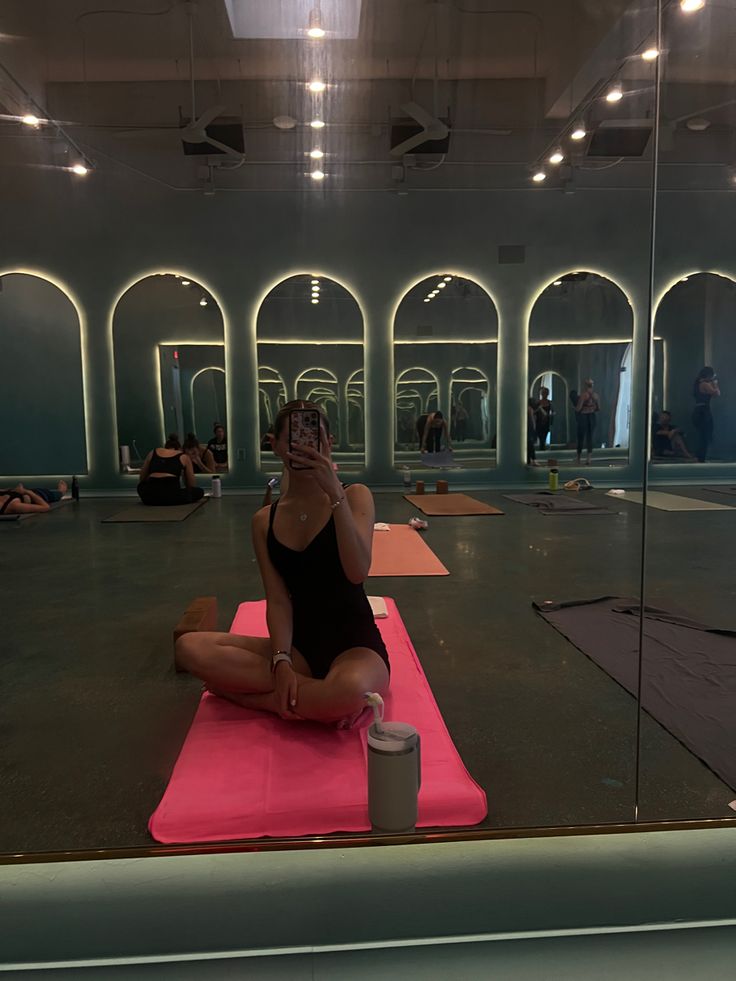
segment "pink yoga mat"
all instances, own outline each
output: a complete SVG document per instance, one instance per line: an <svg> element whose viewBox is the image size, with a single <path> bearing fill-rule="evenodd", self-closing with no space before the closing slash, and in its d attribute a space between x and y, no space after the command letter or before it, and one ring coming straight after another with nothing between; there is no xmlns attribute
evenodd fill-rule
<svg viewBox="0 0 736 981"><path fill-rule="evenodd" d="M390 524L390 531L374 531L372 554L372 561L369 573L369 577L386 576L444 576L450 573L423 539L422 532L415 530L408 525Z"/></svg>
<svg viewBox="0 0 736 981"><path fill-rule="evenodd" d="M162 800L148 823L153 838L166 844L269 837L318 835L336 832L370 831L367 807L366 727L345 731L309 722L289 722L272 715L239 708L206 692L202 699ZM392 667L391 690L386 700L386 718L415 724L422 737L422 785L420 793L418 827L468 826L482 821L487 812L486 794L469 776L453 744L393 599L386 600L389 617L377 621L389 653ZM266 635L265 601L241 603L231 629L238 634Z"/></svg>

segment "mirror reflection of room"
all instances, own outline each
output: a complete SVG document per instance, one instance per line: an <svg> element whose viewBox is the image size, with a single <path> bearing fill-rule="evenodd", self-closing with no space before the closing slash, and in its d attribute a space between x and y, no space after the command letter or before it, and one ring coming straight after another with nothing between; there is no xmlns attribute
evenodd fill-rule
<svg viewBox="0 0 736 981"><path fill-rule="evenodd" d="M365 460L365 395L363 359L363 317L357 301L344 286L325 276L307 273L293 276L277 284L262 301L257 319L259 433L261 468L277 474L281 468L271 449L269 436L278 411L291 399L302 399L318 405L329 422L332 441L332 458L341 471L361 470Z"/></svg>
<svg viewBox="0 0 736 981"><path fill-rule="evenodd" d="M113 319L113 333L119 456L121 471L137 474L149 450L162 446L173 435L191 459L195 474L211 474L228 471L227 417L223 315L211 294L194 280L180 274L158 274L143 279L128 289L116 306Z"/></svg>
<svg viewBox="0 0 736 981"><path fill-rule="evenodd" d="M533 306L529 326L529 361L528 390L525 396L528 420L528 464L545 464L554 458L561 466L596 465L614 466L627 464L631 421L633 314L629 301L621 289L609 279L591 272L577 271L560 276L544 289Z"/></svg>
<svg viewBox="0 0 736 981"><path fill-rule="evenodd" d="M496 454L496 389L498 318L494 303L484 289L471 279L445 272L424 279L405 294L397 310L394 325L394 465L401 468L482 468L494 465Z"/></svg>
<svg viewBox="0 0 736 981"><path fill-rule="evenodd" d="M736 312L736 282L724 276L712 273L696 273L683 277L664 294L657 309L655 320L655 333L663 346L662 356L655 353L655 379L661 375L661 383L655 382L652 395L652 420L651 459L653 463L732 462L736 459L736 370L733 353Z"/></svg>

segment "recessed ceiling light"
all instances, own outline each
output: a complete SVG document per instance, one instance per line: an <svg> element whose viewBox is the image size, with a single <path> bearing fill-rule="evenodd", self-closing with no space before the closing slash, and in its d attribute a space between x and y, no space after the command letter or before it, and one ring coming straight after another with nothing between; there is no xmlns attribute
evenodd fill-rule
<svg viewBox="0 0 736 981"><path fill-rule="evenodd" d="M21 122L25 125L33 128L37 128L40 124L41 120L36 116L32 114L27 114L22 117Z"/></svg>
<svg viewBox="0 0 736 981"><path fill-rule="evenodd" d="M319 149L312 149L309 154L312 159L322 159L324 156L324 152Z"/></svg>
<svg viewBox="0 0 736 981"><path fill-rule="evenodd" d="M310 126L314 129L319 129L324 128L325 124L324 120L318 119L314 119L310 122Z"/></svg>
<svg viewBox="0 0 736 981"><path fill-rule="evenodd" d="M612 103L620 101L623 97L623 92L620 83L615 83L608 91L605 97L607 102Z"/></svg>
<svg viewBox="0 0 736 981"><path fill-rule="evenodd" d="M680 279L680 282L687 282L689 278L690 277L686 276Z"/></svg>
<svg viewBox="0 0 736 981"><path fill-rule="evenodd" d="M184 279L181 280L181 285L187 287L191 285L191 281Z"/></svg>
<svg viewBox="0 0 736 981"><path fill-rule="evenodd" d="M641 54L642 60L649 62L655 61L659 54L659 50L653 46L644 50Z"/></svg>
<svg viewBox="0 0 736 981"><path fill-rule="evenodd" d="M314 7L310 12L309 17L309 24L307 34L310 38L316 39L320 39L324 37L326 32L323 28L321 21L319 9Z"/></svg>
<svg viewBox="0 0 736 981"><path fill-rule="evenodd" d="M705 0L680 0L680 5L683 12L688 13L696 12L705 6Z"/></svg>
<svg viewBox="0 0 736 981"><path fill-rule="evenodd" d="M208 301L207 300L204 296L200 299L199 304L200 306L204 307L208 305Z"/></svg>
<svg viewBox="0 0 736 981"><path fill-rule="evenodd" d="M318 169L310 172L310 177L315 181L322 181L325 177L325 173Z"/></svg>
<svg viewBox="0 0 736 981"><path fill-rule="evenodd" d="M444 281L447 282L451 281L452 277L449 275L448 275L444 277Z"/></svg>
<svg viewBox="0 0 736 981"><path fill-rule="evenodd" d="M546 180L546 173L540 170L536 172L532 175L532 180L537 183L540 183Z"/></svg>
<svg viewBox="0 0 736 981"><path fill-rule="evenodd" d="M317 304L319 303L319 299L317 298L312 298L311 301L311 303L316 305Z"/></svg>
<svg viewBox="0 0 736 981"><path fill-rule="evenodd" d="M556 287L561 286L562 284L562 280L558 280L555 280L552 285Z"/></svg>
<svg viewBox="0 0 736 981"><path fill-rule="evenodd" d="M439 291L440 290L436 289L427 294L431 297L433 297L437 295Z"/></svg>
<svg viewBox="0 0 736 981"><path fill-rule="evenodd" d="M425 297L427 298L424 298L423 302L427 303L431 302L431 298L429 297Z"/></svg>
<svg viewBox="0 0 736 981"><path fill-rule="evenodd" d="M319 285L320 280L316 278L312 278L314 279L311 279L311 285Z"/></svg>
<svg viewBox="0 0 736 981"><path fill-rule="evenodd" d="M556 148L552 153L549 158L549 162L554 165L561 163L564 159L564 155L560 148Z"/></svg>
<svg viewBox="0 0 736 981"><path fill-rule="evenodd" d="M318 79L315 79L308 83L308 88L310 92L315 93L321 93L325 91L328 85L323 81Z"/></svg>
<svg viewBox="0 0 736 981"><path fill-rule="evenodd" d="M440 289L442 289L446 287L446 282L443 280L437 284L437 288Z"/></svg>
<svg viewBox="0 0 736 981"><path fill-rule="evenodd" d="M89 168L82 163L78 163L71 166L71 171L75 174L81 176L86 176L89 172Z"/></svg>
<svg viewBox="0 0 736 981"><path fill-rule="evenodd" d="M583 122L578 122L575 126L570 135L571 139L577 141L584 139L587 134L585 126Z"/></svg>

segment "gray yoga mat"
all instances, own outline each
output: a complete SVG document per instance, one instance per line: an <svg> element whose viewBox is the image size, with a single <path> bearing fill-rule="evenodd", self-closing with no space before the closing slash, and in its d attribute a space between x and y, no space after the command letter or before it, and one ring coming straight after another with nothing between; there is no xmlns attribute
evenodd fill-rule
<svg viewBox="0 0 736 981"><path fill-rule="evenodd" d="M6 514L0 515L0 521L19 521L47 514L49 512L30 512L32 513L18 514ZM56 510L72 502L70 497L50 504L49 511Z"/></svg>
<svg viewBox="0 0 736 981"><path fill-rule="evenodd" d="M103 519L102 523L176 522L185 520L195 511L206 503L209 498L205 497L191 504L172 506L148 506L141 503L134 505Z"/></svg>
<svg viewBox="0 0 736 981"><path fill-rule="evenodd" d="M655 509L669 512L698 511L722 511L735 509L732 505L728 505L700 500L679 495L653 490L647 490L647 506ZM616 500L643 505L643 492L626 490L623 495L613 495L611 491L607 492L607 496L617 497Z"/></svg>
<svg viewBox="0 0 736 981"><path fill-rule="evenodd" d="M736 486L720 485L704 486L702 490L736 497Z"/></svg>
<svg viewBox="0 0 736 981"><path fill-rule="evenodd" d="M645 607L641 702L643 708L732 788L736 786L736 631L723 629L652 607ZM631 598L603 597L590 600L533 604L538 613L631 694L636 696L639 664L639 601Z"/></svg>
<svg viewBox="0 0 736 981"><path fill-rule="evenodd" d="M511 495L503 495L509 500L532 507L547 516L558 515L612 515L617 513L607 508L599 507L588 502L580 500L578 496L572 497L562 496L561 492L541 491L540 492Z"/></svg>

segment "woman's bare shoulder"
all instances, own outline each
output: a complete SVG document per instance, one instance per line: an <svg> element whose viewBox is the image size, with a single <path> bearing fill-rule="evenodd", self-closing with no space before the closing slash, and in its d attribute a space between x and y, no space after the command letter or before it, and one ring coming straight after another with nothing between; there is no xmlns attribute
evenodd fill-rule
<svg viewBox="0 0 736 981"><path fill-rule="evenodd" d="M268 519L271 505L263 506L255 512L252 519L252 526L253 530L259 530L265 528L268 523Z"/></svg>

